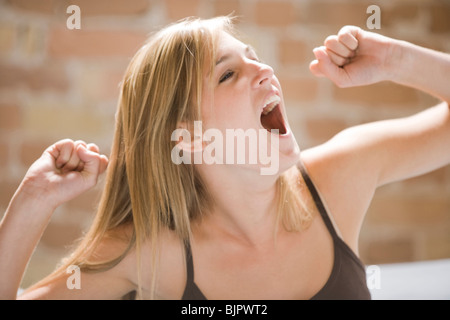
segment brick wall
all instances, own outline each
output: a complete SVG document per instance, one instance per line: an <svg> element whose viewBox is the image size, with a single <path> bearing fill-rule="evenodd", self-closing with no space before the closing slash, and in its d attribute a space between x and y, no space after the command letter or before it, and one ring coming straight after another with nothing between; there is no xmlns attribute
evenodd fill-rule
<svg viewBox="0 0 450 320"><path fill-rule="evenodd" d="M0 0L0 212L4 212L9 200L28 167L51 142L67 137L96 142L106 154L110 151L119 82L129 60L149 32L172 21L191 15L206 17L233 12L241 17L239 28L265 61L273 66L283 86L291 124L300 146L304 149L325 141L344 128L370 121L409 115L435 103L435 99L415 90L385 83L359 88L339 89L326 79L315 79L307 67L313 58L312 49L320 45L327 35L335 33L345 24L354 24L366 29L367 7L372 4L380 5L381 12L381 33L436 49L450 52L450 1L409 1L293 0L94 0L53 1L49 0ZM367 264L446 258L450 258L450 166L424 176L384 187L377 192L363 227L360 245L361 257ZM99 187L58 208L33 257L24 280L25 287L48 273L67 251L70 244L89 225L99 193ZM81 30L68 30L66 9L71 3L81 7Z"/></svg>

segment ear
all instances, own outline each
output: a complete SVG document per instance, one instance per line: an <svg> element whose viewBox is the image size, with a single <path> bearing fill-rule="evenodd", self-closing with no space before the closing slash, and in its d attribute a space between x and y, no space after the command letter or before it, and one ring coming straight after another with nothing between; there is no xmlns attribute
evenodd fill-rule
<svg viewBox="0 0 450 320"><path fill-rule="evenodd" d="M184 152L192 153L203 152L206 144L203 140L203 134L202 125L201 121L194 121L194 125L190 124L186 122L179 122L177 125L177 129L172 133L171 140L174 141L178 141L176 147Z"/></svg>

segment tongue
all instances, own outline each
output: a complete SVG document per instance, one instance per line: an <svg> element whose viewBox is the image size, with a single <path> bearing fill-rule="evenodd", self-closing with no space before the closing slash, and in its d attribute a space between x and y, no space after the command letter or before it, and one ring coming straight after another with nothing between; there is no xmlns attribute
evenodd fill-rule
<svg viewBox="0 0 450 320"><path fill-rule="evenodd" d="M284 134L287 132L286 128L284 124L284 120L280 110L279 106L276 106L270 113L266 115L262 114L261 117L261 123L264 128L269 131L273 129L277 129L279 130L279 134Z"/></svg>

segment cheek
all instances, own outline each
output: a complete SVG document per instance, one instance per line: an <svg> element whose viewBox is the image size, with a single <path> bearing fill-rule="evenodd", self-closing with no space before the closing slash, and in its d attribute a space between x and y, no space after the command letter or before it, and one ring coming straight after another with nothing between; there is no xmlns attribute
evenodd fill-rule
<svg viewBox="0 0 450 320"><path fill-rule="evenodd" d="M204 123L211 127L217 128L224 127L234 119L238 118L239 107L239 103L235 99L231 99L220 94L216 94L213 98L205 99L204 103L202 103L202 119Z"/></svg>
<svg viewBox="0 0 450 320"><path fill-rule="evenodd" d="M226 103L221 103L215 106L215 119L217 124L222 128L231 129L240 128L245 129L250 128L254 126L254 120L255 116L250 105L245 101L233 99L229 99Z"/></svg>
<svg viewBox="0 0 450 320"><path fill-rule="evenodd" d="M233 86L233 88L219 88L215 90L213 95L204 95L202 102L202 112L204 128L214 128L223 131L227 129L241 128L245 129L254 127L259 125L255 121L260 119L255 116L255 109L251 102L251 98L248 91L244 90L239 90L240 86Z"/></svg>

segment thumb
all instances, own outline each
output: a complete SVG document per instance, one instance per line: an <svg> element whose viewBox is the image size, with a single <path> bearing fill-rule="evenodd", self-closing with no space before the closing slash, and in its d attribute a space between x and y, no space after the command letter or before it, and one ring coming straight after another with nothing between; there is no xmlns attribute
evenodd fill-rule
<svg viewBox="0 0 450 320"><path fill-rule="evenodd" d="M328 54L325 47L321 46L313 50L316 60L312 61L310 65L310 70L315 76L322 77L326 77L338 85L344 81L347 77L345 70L336 65L331 59Z"/></svg>
<svg viewBox="0 0 450 320"><path fill-rule="evenodd" d="M330 78L330 75L336 72L335 69L337 67L331 60L324 46L320 47L318 47L313 50L314 56L315 54L316 59L312 64L313 70L311 71L315 74L318 74Z"/></svg>
<svg viewBox="0 0 450 320"><path fill-rule="evenodd" d="M82 169L81 173L86 176L92 176L96 178L102 171L102 157L97 153L89 150L83 145L78 145L76 149L77 154L80 159L84 164L83 171Z"/></svg>
<svg viewBox="0 0 450 320"><path fill-rule="evenodd" d="M326 76L321 70L323 62L323 60L327 58L326 51L324 56L323 53L322 55L320 48L316 48L312 50L316 58L316 60L314 60L310 63L309 68L310 70L315 76L320 77L324 77Z"/></svg>
<svg viewBox="0 0 450 320"><path fill-rule="evenodd" d="M319 62L318 60L314 60L310 63L309 68L310 70L313 74L314 75L318 77L325 77L325 75L320 71Z"/></svg>

